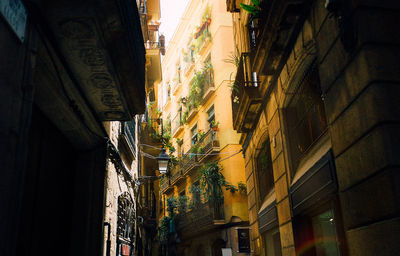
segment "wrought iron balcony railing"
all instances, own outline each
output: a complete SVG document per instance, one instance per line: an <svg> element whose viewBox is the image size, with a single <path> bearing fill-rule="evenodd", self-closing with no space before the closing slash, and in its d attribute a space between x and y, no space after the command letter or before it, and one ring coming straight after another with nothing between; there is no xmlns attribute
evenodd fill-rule
<svg viewBox="0 0 400 256"><path fill-rule="evenodd" d="M203 82L202 89L202 103L206 102L211 96L212 94L215 90L213 72L212 67L211 69L207 70L204 75L205 75L204 84Z"/></svg>
<svg viewBox="0 0 400 256"><path fill-rule="evenodd" d="M216 225L221 225L225 224L224 215L224 210L223 203L215 203L205 202L191 210L186 212L179 215L177 224L177 228L181 233L183 237L188 236L206 231L215 228Z"/></svg>
<svg viewBox="0 0 400 256"><path fill-rule="evenodd" d="M145 46L146 50L159 49L161 48L161 46L160 42L156 42L148 41L146 43L145 41Z"/></svg>
<svg viewBox="0 0 400 256"><path fill-rule="evenodd" d="M238 67L235 80L232 86L232 109L234 129L240 132L248 132L254 128L255 120L258 116L261 110L262 99L261 95L259 91L259 82L258 77L256 72L252 72L251 65L251 57L249 53L245 52L241 56L240 62Z"/></svg>
<svg viewBox="0 0 400 256"><path fill-rule="evenodd" d="M182 112L178 112L176 116L173 118L172 123L172 134L175 138L175 135L179 134L183 129L184 122L183 121L182 116L183 116Z"/></svg>

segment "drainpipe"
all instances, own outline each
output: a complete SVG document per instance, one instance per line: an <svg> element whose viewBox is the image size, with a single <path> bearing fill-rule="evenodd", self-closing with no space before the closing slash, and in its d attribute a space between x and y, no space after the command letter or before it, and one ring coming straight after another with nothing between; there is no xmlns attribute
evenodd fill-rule
<svg viewBox="0 0 400 256"><path fill-rule="evenodd" d="M106 249L106 256L110 256L111 242L110 238L110 234L111 226L109 222L104 222L104 226L107 226L108 229L107 234Z"/></svg>

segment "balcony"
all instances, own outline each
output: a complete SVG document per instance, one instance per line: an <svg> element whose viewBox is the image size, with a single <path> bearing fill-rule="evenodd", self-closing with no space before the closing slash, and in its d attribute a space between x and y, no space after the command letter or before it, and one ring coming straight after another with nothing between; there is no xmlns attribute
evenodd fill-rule
<svg viewBox="0 0 400 256"><path fill-rule="evenodd" d="M161 43L159 42L155 42L147 41L145 44L146 50L150 50L159 49L161 48Z"/></svg>
<svg viewBox="0 0 400 256"><path fill-rule="evenodd" d="M203 21L203 22L198 29L198 30L194 36L195 42L195 53L201 55L203 55L204 52L207 47L211 41L211 34L209 30L209 26L211 22L211 19L207 19L207 21Z"/></svg>
<svg viewBox="0 0 400 256"><path fill-rule="evenodd" d="M208 131L192 145L191 150L182 156L181 163L182 175L187 175L190 171L194 169L198 163L203 161L213 153L216 153L220 151L219 143L216 132L211 129ZM192 152L196 154L203 154L201 155L191 155Z"/></svg>
<svg viewBox="0 0 400 256"><path fill-rule="evenodd" d="M169 178L164 176L164 178L160 180L160 189L161 193L165 194L166 193L171 189L170 184L170 180Z"/></svg>
<svg viewBox="0 0 400 256"><path fill-rule="evenodd" d="M311 6L306 0L292 0L282 1L274 0L272 1L262 1L261 4L262 13L259 15L260 19L256 19L252 22L248 24L251 54L255 57L252 62L253 69L262 75L267 76L279 73L288 56L288 52L292 47L297 37L300 32L304 22L303 18L305 14Z"/></svg>
<svg viewBox="0 0 400 256"><path fill-rule="evenodd" d="M177 228L180 233L182 237L194 236L211 230L216 229L221 225L225 224L223 204L213 204L206 202L192 210L185 213L179 215L177 223Z"/></svg>
<svg viewBox="0 0 400 256"><path fill-rule="evenodd" d="M193 56L194 53L192 53L190 52L185 54L183 60L184 60L183 67L183 74L186 76L188 76L190 72L194 69L195 60Z"/></svg>
<svg viewBox="0 0 400 256"><path fill-rule="evenodd" d="M198 112L198 108L193 106L192 106L188 112L185 122L186 120L186 123L190 123L191 119L192 121L193 119L196 115Z"/></svg>
<svg viewBox="0 0 400 256"><path fill-rule="evenodd" d="M146 53L146 63L147 79L147 83L150 87L151 86L162 79L161 64L161 60L160 53L161 55L165 51L165 47L163 41L163 40L160 35L159 41L153 41L147 40L144 45L145 45Z"/></svg>
<svg viewBox="0 0 400 256"><path fill-rule="evenodd" d="M179 67L177 72L176 72L175 76L173 80L172 92L175 97L177 94L180 90L178 90L182 87L181 84L182 84L181 77L180 67Z"/></svg>
<svg viewBox="0 0 400 256"><path fill-rule="evenodd" d="M191 169L192 170L194 168L197 161L197 160L196 156L190 154L192 153L188 152L181 157L181 164L180 166L182 170L182 175L187 175Z"/></svg>
<svg viewBox="0 0 400 256"><path fill-rule="evenodd" d="M176 137L183 131L184 127L184 123L182 117L182 112L178 112L176 116L173 118L172 123L172 136L175 137Z"/></svg>
<svg viewBox="0 0 400 256"><path fill-rule="evenodd" d="M160 138L157 137L157 131L159 130L159 126L157 122L157 120L149 118L144 118L141 124L142 126L140 134L141 140L140 138L141 143L161 148L161 142ZM159 153L159 149L155 149L151 147L145 147L144 149L146 153L153 155L158 155Z"/></svg>
<svg viewBox="0 0 400 256"><path fill-rule="evenodd" d="M171 185L175 185L178 182L184 180L184 176L182 175L182 171L181 164L177 164L171 168L170 183Z"/></svg>
<svg viewBox="0 0 400 256"><path fill-rule="evenodd" d="M210 130L206 132L200 140L196 143L201 150L201 154L205 154L198 158L201 161L206 158L209 154L219 152L220 150L219 146L219 142L217 138L217 134L214 130L210 129Z"/></svg>
<svg viewBox="0 0 400 256"><path fill-rule="evenodd" d="M259 82L256 73L251 71L251 59L249 53L242 53L240 62L233 87L232 94L232 109L233 121L234 129L242 133L248 132L255 128L254 127L256 122L255 122L259 115L261 110L262 100L263 99L259 91Z"/></svg>

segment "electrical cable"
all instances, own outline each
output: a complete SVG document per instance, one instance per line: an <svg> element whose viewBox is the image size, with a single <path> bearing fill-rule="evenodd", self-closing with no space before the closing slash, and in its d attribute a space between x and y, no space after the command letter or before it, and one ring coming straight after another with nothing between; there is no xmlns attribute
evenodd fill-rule
<svg viewBox="0 0 400 256"><path fill-rule="evenodd" d="M198 155L196 156L212 155L225 155L235 153L238 151L229 151L231 152L215 153L208 153L210 154L202 153L188 153L186 154L190 156L194 156ZM140 144L140 146L145 146L160 150L160 152L162 148L146 144Z"/></svg>

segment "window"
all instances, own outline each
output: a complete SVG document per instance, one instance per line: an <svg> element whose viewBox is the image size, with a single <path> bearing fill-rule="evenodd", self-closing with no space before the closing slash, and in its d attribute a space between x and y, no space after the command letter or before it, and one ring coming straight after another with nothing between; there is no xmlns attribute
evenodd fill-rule
<svg viewBox="0 0 400 256"><path fill-rule="evenodd" d="M265 237L266 255L271 256L280 256L282 255L281 248L281 244L279 228L275 228L271 230L267 232L266 231Z"/></svg>
<svg viewBox="0 0 400 256"><path fill-rule="evenodd" d="M198 137L197 134L198 134L197 127L197 123L191 130L191 136L192 134L191 139L192 145L196 144L197 142Z"/></svg>
<svg viewBox="0 0 400 256"><path fill-rule="evenodd" d="M118 197L118 205L117 236L117 255L125 255L122 251L131 251L131 245L134 240L134 209L133 204L128 194L124 192L124 194Z"/></svg>
<svg viewBox="0 0 400 256"><path fill-rule="evenodd" d="M265 197L274 186L273 173L271 155L270 147L270 143L268 139L262 144L262 147L259 152L256 159L256 174L258 185L259 195L260 205Z"/></svg>
<svg viewBox="0 0 400 256"><path fill-rule="evenodd" d="M299 255L310 256L341 256L336 222L337 222L334 211L331 207L315 214L305 215L297 217L294 222L295 240L296 251ZM315 241L319 241L316 244Z"/></svg>
<svg viewBox="0 0 400 256"><path fill-rule="evenodd" d="M314 65L310 69L296 91L286 110L286 117L288 129L291 160L293 169L297 168L300 161L307 153L307 152L325 131L327 126L323 101L321 96L322 94L319 82L318 71Z"/></svg>
<svg viewBox="0 0 400 256"><path fill-rule="evenodd" d="M208 121L210 125L212 121L215 121L215 113L214 106L211 106L209 110L207 111L208 117L207 121Z"/></svg>

